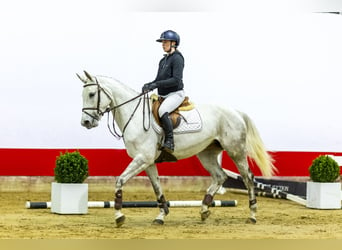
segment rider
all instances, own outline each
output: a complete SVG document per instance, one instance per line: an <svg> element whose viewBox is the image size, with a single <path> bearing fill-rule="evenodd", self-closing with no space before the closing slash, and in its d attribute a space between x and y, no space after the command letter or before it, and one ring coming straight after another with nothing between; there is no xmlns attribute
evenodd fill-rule
<svg viewBox="0 0 342 250"><path fill-rule="evenodd" d="M180 43L180 38L178 34L170 29L161 34L160 38L155 41L161 42L163 50L167 53L160 61L157 76L155 80L149 83L144 84L142 90L143 92L150 91L156 88L158 89L158 95L165 99L160 106L158 113L165 136L165 140L162 149L172 154L174 150L173 130L173 126L168 114L173 111L184 101L185 97L184 87L182 79L183 77L184 59L181 53L177 49Z"/></svg>

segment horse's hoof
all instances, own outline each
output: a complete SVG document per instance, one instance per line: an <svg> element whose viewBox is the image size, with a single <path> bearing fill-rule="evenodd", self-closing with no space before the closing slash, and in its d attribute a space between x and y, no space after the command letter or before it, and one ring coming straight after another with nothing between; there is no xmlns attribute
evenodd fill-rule
<svg viewBox="0 0 342 250"><path fill-rule="evenodd" d="M116 218L116 227L118 227L118 228L122 226L124 224L125 220L125 216L124 215L118 218Z"/></svg>
<svg viewBox="0 0 342 250"><path fill-rule="evenodd" d="M257 222L255 218L248 218L246 221L247 224L256 224L256 222Z"/></svg>
<svg viewBox="0 0 342 250"><path fill-rule="evenodd" d="M211 213L208 209L207 211L201 212L201 220L204 221L210 216Z"/></svg>
<svg viewBox="0 0 342 250"><path fill-rule="evenodd" d="M164 223L164 221L160 219L155 219L152 223L152 225L157 225L157 226L165 224Z"/></svg>

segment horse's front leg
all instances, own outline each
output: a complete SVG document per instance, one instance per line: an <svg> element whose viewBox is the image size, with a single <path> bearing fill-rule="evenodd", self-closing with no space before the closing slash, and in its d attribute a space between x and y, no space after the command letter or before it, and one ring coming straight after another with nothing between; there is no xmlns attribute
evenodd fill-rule
<svg viewBox="0 0 342 250"><path fill-rule="evenodd" d="M163 194L162 187L161 187L157 169L155 164L153 164L146 168L145 170L152 184L157 200L159 209L160 209L160 213L159 214L153 222L154 225L163 225L165 216L168 215L169 211L168 205L166 200Z"/></svg>
<svg viewBox="0 0 342 250"><path fill-rule="evenodd" d="M130 179L138 174L147 168L150 164L147 164L144 160L144 159L141 155L137 155L133 160L128 166L125 170L118 178L116 181L115 200L115 219L117 227L121 227L124 224L125 218L124 214L121 211L122 207L123 195L122 189L124 184Z"/></svg>

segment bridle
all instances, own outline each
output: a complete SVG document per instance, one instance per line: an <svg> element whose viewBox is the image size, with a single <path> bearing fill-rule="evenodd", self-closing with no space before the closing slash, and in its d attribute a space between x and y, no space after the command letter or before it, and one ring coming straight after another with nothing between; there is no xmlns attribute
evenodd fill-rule
<svg viewBox="0 0 342 250"><path fill-rule="evenodd" d="M97 103L97 107L90 107L82 108L82 112L86 114L92 118L98 121L100 120L99 117L104 115L106 112L110 112L109 111L107 107L105 111L101 111L100 107L101 99L101 90L111 101L112 99L111 95L106 92L100 85L98 82L97 78L95 78L96 82L97 83L93 83L85 84L83 87L85 88L91 86L97 86L97 97L98 95ZM97 113L96 116L93 115L86 111L88 111L89 110L96 110Z"/></svg>
<svg viewBox="0 0 342 250"><path fill-rule="evenodd" d="M103 87L101 87L96 77L95 77L95 83L84 84L83 88L91 86L97 86L97 93L98 97L97 102L97 107L90 107L82 108L82 112L86 114L95 120L99 121L101 116L102 116L106 113L108 114L107 119L107 126L111 134L117 139L123 138L124 133L128 125L132 119L141 102L141 99L143 99L143 127L145 131L148 131L150 127L150 106L147 101L149 123L147 127L145 125L145 113L146 99L149 100L148 92L144 92L118 105L112 107L108 107L102 112L100 108L101 98L101 91L113 102L113 97L108 93L106 91ZM135 100L140 98L133 112L128 120L124 126L121 136L116 130L115 127L115 113L118 108ZM109 122L109 112L113 110L113 119L112 123L113 131L110 127ZM88 110L96 110L96 116L89 113Z"/></svg>

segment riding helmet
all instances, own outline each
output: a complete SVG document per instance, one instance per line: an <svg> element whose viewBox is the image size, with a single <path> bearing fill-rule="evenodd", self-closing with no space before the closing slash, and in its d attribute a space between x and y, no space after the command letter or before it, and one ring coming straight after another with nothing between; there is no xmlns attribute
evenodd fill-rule
<svg viewBox="0 0 342 250"><path fill-rule="evenodd" d="M164 31L161 35L160 38L155 41L160 42L161 42L165 40L171 41L175 41L176 43L176 47L179 46L180 42L180 37L176 32L171 30L166 30L168 31Z"/></svg>

